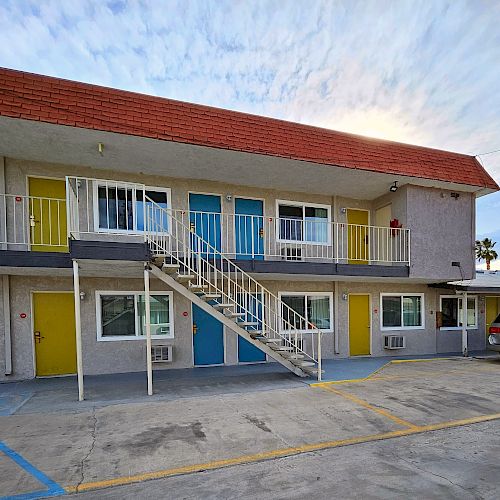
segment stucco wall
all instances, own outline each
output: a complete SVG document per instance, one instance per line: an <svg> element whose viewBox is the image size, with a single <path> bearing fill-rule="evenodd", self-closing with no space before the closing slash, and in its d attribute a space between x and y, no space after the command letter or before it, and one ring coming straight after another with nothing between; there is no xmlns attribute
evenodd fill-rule
<svg viewBox="0 0 500 500"><path fill-rule="evenodd" d="M411 257L410 276L415 277L432 279L438 281L474 278L475 272L474 248L475 220L475 199L473 195L468 193L460 193L459 198L453 198L450 191L412 186L408 186L407 193L407 226L411 231ZM462 277L459 268L450 266L452 261L460 261L463 273Z"/></svg>
<svg viewBox="0 0 500 500"><path fill-rule="evenodd" d="M436 328L436 311L440 311L440 295L450 295L450 290L441 290L430 288L425 285L417 285L393 283L394 284L360 283L345 282L337 284L340 297L344 294L355 293L367 293L371 295L371 322L372 356L390 356L461 352L462 348L461 330L445 330ZM380 293L424 293L424 306L425 328L412 330L381 330L381 319ZM348 310L348 301L340 299L338 320L339 346L340 356L349 356ZM484 318L484 297L478 297L478 329L468 329L469 351L485 349ZM383 335L404 335L406 339L406 348L401 350L384 350L383 345Z"/></svg>
<svg viewBox="0 0 500 500"><path fill-rule="evenodd" d="M145 340L135 340L97 342L96 309L96 290L131 291L143 291L144 282L138 279L100 278L81 278L80 285L85 294L85 298L81 303L83 362L85 374L112 373L145 370L146 361ZM72 291L72 278L52 278L33 276L11 276L11 311L12 317L13 363L14 375L10 378L33 378L34 372L31 297L31 291ZM174 293L175 338L171 340L154 340L152 344L174 344L174 361L167 365L155 365L155 369L170 368L179 368L192 366L191 327L191 303L181 295ZM151 290L167 290L163 283L153 279L151 283ZM187 318L181 313L188 311ZM21 318L22 313L26 313L26 318Z"/></svg>
<svg viewBox="0 0 500 500"><path fill-rule="evenodd" d="M451 291L434 289L423 285L376 283L285 281L266 281L265 285L274 293L285 292L336 292L339 298L337 303L338 313L336 320L339 352L335 355L335 337L333 333L324 333L322 345L324 358L349 357L348 301L341 299L344 293L367 293L371 295L371 323L372 355L379 356L444 353L461 351L461 330L449 331L436 329L435 325L440 295L449 295ZM113 373L145 370L146 362L145 343L144 339L107 342L97 342L96 307L96 290L111 290L142 291L144 282L140 279L98 278L81 278L81 290L87 294L81 304L84 369L85 374ZM71 291L72 278L52 278L29 276L11 276L11 307L14 374L8 379L19 379L32 378L34 374L31 298L31 291ZM424 293L425 328L420 330L382 331L380 325L380 296L381 292L404 293ZM181 295L174 293L174 310L175 338L171 340L153 341L153 343L172 344L174 348L174 362L167 365L155 365L155 369L184 368L193 366L192 341L192 320L191 303ZM478 329L469 329L469 351L485 349L484 315L484 297L478 297ZM225 328L225 364L237 364L237 335ZM403 334L406 338L406 349L390 351L383 349L383 337L387 334ZM151 290L167 290L163 283L152 279ZM3 344L3 320L0 306L0 338ZM0 355L4 361L2 347L0 346ZM6 379L1 371L0 379ZM26 312L26 319L20 316Z"/></svg>

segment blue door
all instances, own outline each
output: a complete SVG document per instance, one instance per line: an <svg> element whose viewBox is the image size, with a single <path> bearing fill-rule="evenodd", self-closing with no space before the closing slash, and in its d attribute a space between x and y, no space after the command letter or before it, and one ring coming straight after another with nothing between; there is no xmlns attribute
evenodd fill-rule
<svg viewBox="0 0 500 500"><path fill-rule="evenodd" d="M235 198L235 227L236 259L247 260L252 259L263 260L264 256L263 217L263 202L260 200L256 200L240 198Z"/></svg>
<svg viewBox="0 0 500 500"><path fill-rule="evenodd" d="M196 239L192 244L193 250L205 253L214 253L210 246L221 252L221 197L216 195L190 194L189 196L190 221L194 228L195 233L211 246L201 243Z"/></svg>
<svg viewBox="0 0 500 500"><path fill-rule="evenodd" d="M209 314L193 304L193 338L194 360L195 366L213 365L224 364L223 326L222 323Z"/></svg>
<svg viewBox="0 0 500 500"><path fill-rule="evenodd" d="M242 363L261 362L266 361L266 354L245 339L238 335L238 361ZM262 315L263 313L261 301L256 300L260 296L253 295L249 295L246 300L247 308L250 313L246 319L246 321L253 322L257 322L258 326L249 327L247 331L256 330L262 330Z"/></svg>

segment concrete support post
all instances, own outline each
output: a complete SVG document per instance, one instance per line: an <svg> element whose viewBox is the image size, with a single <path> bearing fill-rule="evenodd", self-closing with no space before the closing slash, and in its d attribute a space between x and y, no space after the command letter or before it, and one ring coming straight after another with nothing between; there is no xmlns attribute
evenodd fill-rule
<svg viewBox="0 0 500 500"><path fill-rule="evenodd" d="M467 320L467 292L464 292L462 296L462 348L463 356L468 356L468 343Z"/></svg>
<svg viewBox="0 0 500 500"><path fill-rule="evenodd" d="M78 401L84 401L84 390L82 348L81 321L81 313L80 304L81 300L80 295L79 268L77 260L73 260L74 295L75 313L76 344L77 366L78 392Z"/></svg>
<svg viewBox="0 0 500 500"><path fill-rule="evenodd" d="M5 375L12 375L12 354L11 331L10 297L10 280L9 275L4 275L2 278L3 306L4 330L4 339L5 361Z"/></svg>
<svg viewBox="0 0 500 500"><path fill-rule="evenodd" d="M144 275L145 303L145 315L146 337L146 346L147 368L147 385L148 395L153 395L153 388L152 365L152 356L151 349L152 345L151 338L151 326L150 303L150 287L149 264L145 263Z"/></svg>
<svg viewBox="0 0 500 500"><path fill-rule="evenodd" d="M340 332L339 311L339 303L340 297L339 288L339 284L337 281L334 285L334 353L339 355L339 340Z"/></svg>

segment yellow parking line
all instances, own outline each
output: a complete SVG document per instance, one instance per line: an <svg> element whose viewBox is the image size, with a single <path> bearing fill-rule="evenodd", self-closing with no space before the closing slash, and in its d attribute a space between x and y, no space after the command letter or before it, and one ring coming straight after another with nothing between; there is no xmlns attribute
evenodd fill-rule
<svg viewBox="0 0 500 500"><path fill-rule="evenodd" d="M445 357L427 358L409 359L393 360L389 363L398 364L405 363L426 362L439 361L448 360L452 360L458 358L460 358L460 356L455 356L457 357Z"/></svg>
<svg viewBox="0 0 500 500"><path fill-rule="evenodd" d="M500 419L500 413L485 415L465 419L420 426L378 434L361 436L340 440L322 442L287 448L278 449L266 452L226 459L162 470L135 475L85 483L78 486L70 486L64 488L69 493L100 489L108 487L125 485L153 479L158 479L178 475L217 469L229 466L258 462L271 459L333 448L382 440L457 427Z"/></svg>
<svg viewBox="0 0 500 500"><path fill-rule="evenodd" d="M323 389L338 395L368 409L389 419L400 425L411 429L415 429L419 427L412 423L402 419L394 415L388 411L378 407L372 405L366 401L357 397L357 396L351 394L329 386L323 387Z"/></svg>
<svg viewBox="0 0 500 500"><path fill-rule="evenodd" d="M449 358L431 358L419 359L397 360L393 360L389 361L382 366L377 369L367 376L361 378L344 380L334 381L326 381L309 384L311 388L312 387L323 387L326 385L333 385L351 383L357 383L367 381L371 379L378 373L385 369L385 368L391 364L395 364L417 362L426 362L446 360L451 360L456 358L447 357Z"/></svg>

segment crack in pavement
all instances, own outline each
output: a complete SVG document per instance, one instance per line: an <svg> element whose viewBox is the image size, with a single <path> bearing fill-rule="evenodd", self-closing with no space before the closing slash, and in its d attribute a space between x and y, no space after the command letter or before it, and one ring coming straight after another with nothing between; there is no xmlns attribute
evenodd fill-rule
<svg viewBox="0 0 500 500"><path fill-rule="evenodd" d="M93 451L96 443L97 422L96 409L95 405L92 410L92 414L93 424L91 432L92 441L88 451L81 461L80 466L80 471L81 477L74 490L78 493L81 485L83 484L85 477L84 471L85 465Z"/></svg>
<svg viewBox="0 0 500 500"><path fill-rule="evenodd" d="M221 398L222 402L240 417L241 417L248 421L248 415L246 415L239 411L239 408L232 405L225 398ZM294 445L290 443L275 430L269 428L269 430L272 436L273 436L283 443L286 447L293 447Z"/></svg>
<svg viewBox="0 0 500 500"><path fill-rule="evenodd" d="M484 500L484 497L481 496L467 488L450 480L448 477L440 475L422 467L418 465L414 462L401 456L394 452L393 451L393 456L398 459L413 467L422 472L444 480L451 484L453 486L457 487L461 489L478 500Z"/></svg>

